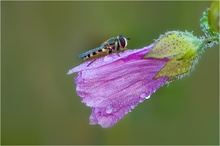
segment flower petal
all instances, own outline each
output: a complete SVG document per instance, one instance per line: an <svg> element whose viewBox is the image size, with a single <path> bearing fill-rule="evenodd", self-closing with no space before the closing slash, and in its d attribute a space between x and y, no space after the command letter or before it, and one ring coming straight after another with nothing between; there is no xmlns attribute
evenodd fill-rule
<svg viewBox="0 0 220 146"><path fill-rule="evenodd" d="M92 113L90 117L90 124L99 124L105 128L112 126L139 103L144 101L144 99L149 98L151 94L155 92L156 90L167 82L168 77L163 77L155 79L154 80L154 76L167 64L168 59L163 59L143 58L146 54L153 46L149 46L142 49L125 51L124 53L120 53L120 57L115 55L103 57L96 61L87 68L86 69L87 62L69 71L71 72L80 71L75 79L76 86L76 90L79 96L82 97L82 102L88 106L92 107ZM112 57L113 59L107 62L103 62L107 57Z"/></svg>
<svg viewBox="0 0 220 146"><path fill-rule="evenodd" d="M200 53L206 48L214 43L218 44L219 36L218 34L208 38L201 37L199 38L188 32L171 31L162 36L153 44L147 47L135 50L128 50L122 53L117 54L115 53L100 58L90 64L90 60L68 71L68 75L75 72L79 72L75 78L76 88L77 94L82 98L82 102L93 109L90 118L90 124L99 124L105 128L113 126L116 123L130 111L139 103L147 99L159 88L165 84L188 74L195 64Z"/></svg>
<svg viewBox="0 0 220 146"><path fill-rule="evenodd" d="M143 58L143 54L144 55L150 51L153 46L153 44L147 47L142 48L144 49L129 50L123 51L125 52L117 53L121 56L119 57L116 53L112 54L102 57L99 58L91 64L92 65L87 66L90 62L92 60L87 61L80 65L70 70L69 71L67 74L70 74L84 70L85 70L98 67L115 61L118 60L122 60L122 62L125 58L127 62L128 61L132 59L138 59Z"/></svg>

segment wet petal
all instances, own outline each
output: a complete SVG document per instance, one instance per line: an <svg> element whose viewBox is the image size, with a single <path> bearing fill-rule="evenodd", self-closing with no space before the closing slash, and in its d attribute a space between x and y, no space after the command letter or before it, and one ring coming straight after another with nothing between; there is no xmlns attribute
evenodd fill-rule
<svg viewBox="0 0 220 146"><path fill-rule="evenodd" d="M82 101L88 106L92 107L92 113L90 117L90 124L99 124L103 127L107 128L112 126L139 103L144 101L144 99L149 98L152 93L153 93L160 87L167 82L168 77L162 77L154 80L154 77L165 65L169 59L144 59L145 54L151 49L152 46L137 50L131 50L120 54L120 59L119 57L114 60L104 64L100 61L95 64L87 69L82 69L79 73L75 79L76 86L76 90L79 96L82 97ZM79 70L79 66L72 70ZM100 59L105 59L105 57Z"/></svg>
<svg viewBox="0 0 220 146"><path fill-rule="evenodd" d="M89 66L87 67L91 60L84 63L68 71L68 75L78 71L76 78L75 76L76 92L81 97L83 103L92 108L92 112L90 116L90 124L99 124L105 128L113 126L116 123L122 118L138 104L149 98L156 90L165 84L188 74L192 69L196 63L199 56L203 50L207 47L206 43L211 41L204 40L204 37L199 38L194 36L192 33L175 31L171 31L162 36L153 44L147 47L135 50L128 50L122 53L119 53L120 57L114 53L98 59Z"/></svg>

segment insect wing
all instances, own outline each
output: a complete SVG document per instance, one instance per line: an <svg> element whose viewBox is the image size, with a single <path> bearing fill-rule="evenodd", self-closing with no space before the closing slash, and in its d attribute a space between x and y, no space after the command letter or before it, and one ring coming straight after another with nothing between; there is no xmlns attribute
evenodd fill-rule
<svg viewBox="0 0 220 146"><path fill-rule="evenodd" d="M102 45L101 46L88 51L83 53L79 55L79 58L83 58L82 59L94 52L101 50L101 49L105 47Z"/></svg>
<svg viewBox="0 0 220 146"><path fill-rule="evenodd" d="M116 41L118 40L115 38L111 38L107 40L103 43L102 44L101 46L105 46L104 47L110 44L115 42Z"/></svg>
<svg viewBox="0 0 220 146"><path fill-rule="evenodd" d="M118 42L117 38L111 38L109 39L103 43L102 42L101 46L88 51L79 55L79 58L85 59L86 58L90 58L90 57L95 55L97 51L98 52L107 52L109 54L115 51L116 50L118 50Z"/></svg>

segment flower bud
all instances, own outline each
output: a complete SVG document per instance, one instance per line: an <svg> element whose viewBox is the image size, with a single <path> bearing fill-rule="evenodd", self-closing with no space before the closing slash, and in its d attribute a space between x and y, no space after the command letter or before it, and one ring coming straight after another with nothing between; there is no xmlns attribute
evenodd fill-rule
<svg viewBox="0 0 220 146"><path fill-rule="evenodd" d="M169 81L171 81L184 75L188 74L189 72L193 67L197 60L198 53L202 51L203 49L203 40L196 37L191 34L191 33L187 32L171 31L172 32L167 32L166 34L161 36L155 43L154 47L153 48L145 57L146 58L155 58L162 59L166 58L170 61L158 72L154 78L165 77L169 77Z"/></svg>

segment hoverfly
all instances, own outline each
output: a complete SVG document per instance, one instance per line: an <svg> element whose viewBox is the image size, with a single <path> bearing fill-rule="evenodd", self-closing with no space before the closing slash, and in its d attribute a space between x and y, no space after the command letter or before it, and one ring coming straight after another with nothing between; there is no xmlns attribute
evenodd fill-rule
<svg viewBox="0 0 220 146"><path fill-rule="evenodd" d="M79 58L81 58L85 60L89 58L96 58L92 60L87 66L87 67L91 64L99 57L102 55L106 55L116 52L119 57L119 54L115 51L121 51L126 49L127 44L127 40L130 40L130 38L126 38L121 35L118 36L113 38L111 38L109 39L103 43L98 47L88 51L79 55Z"/></svg>

